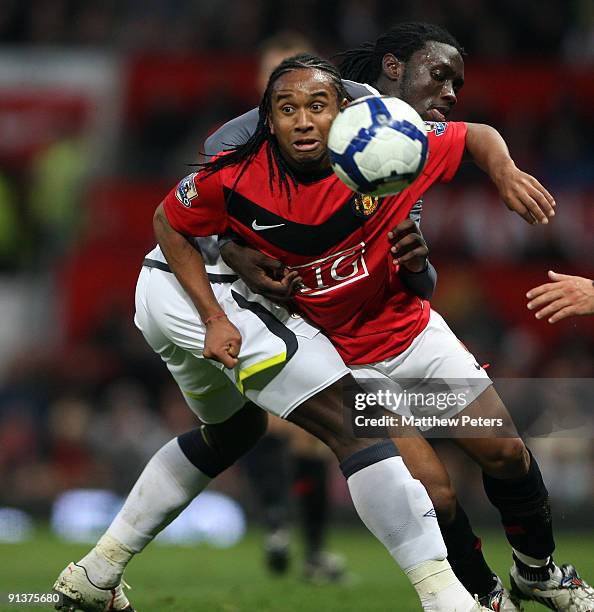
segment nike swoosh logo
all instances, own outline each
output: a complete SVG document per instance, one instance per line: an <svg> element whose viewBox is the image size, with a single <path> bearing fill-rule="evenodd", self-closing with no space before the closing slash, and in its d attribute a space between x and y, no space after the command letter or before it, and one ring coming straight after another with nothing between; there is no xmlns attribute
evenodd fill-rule
<svg viewBox="0 0 594 612"><path fill-rule="evenodd" d="M253 220L252 224L252 228L256 231L260 231L270 229L277 228L285 225L284 223L273 225L259 225L256 220Z"/></svg>

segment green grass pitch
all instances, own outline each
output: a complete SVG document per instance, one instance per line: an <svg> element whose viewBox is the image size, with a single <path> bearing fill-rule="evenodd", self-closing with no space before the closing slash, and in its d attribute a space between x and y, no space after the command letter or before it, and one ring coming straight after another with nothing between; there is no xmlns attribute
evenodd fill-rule
<svg viewBox="0 0 594 612"><path fill-rule="evenodd" d="M253 531L236 547L224 551L204 546L188 548L153 545L133 561L125 575L132 588L127 594L138 612L384 612L391 611L412 612L419 609L415 593L382 547L364 529L333 529L330 548L346 557L352 577L346 585L310 586L299 580L300 551L295 551L292 567L288 577L271 578L263 568L260 533ZM0 544L0 592L5 600L0 604L1 612L20 612L53 609L42 606L6 605L6 592L47 592L60 570L71 560L77 560L89 547L65 544L41 531L34 540L25 544ZM557 558L560 562L571 561L588 581L594 582L594 533L560 533L557 538ZM488 561L506 582L509 566L509 550L501 534L494 533L483 539ZM528 611L546 609L534 604L527 606Z"/></svg>

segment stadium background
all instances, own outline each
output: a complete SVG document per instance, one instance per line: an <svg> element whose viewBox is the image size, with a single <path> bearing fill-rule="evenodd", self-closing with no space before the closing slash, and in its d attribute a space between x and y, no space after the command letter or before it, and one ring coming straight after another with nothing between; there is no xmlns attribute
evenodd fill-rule
<svg viewBox="0 0 594 612"><path fill-rule="evenodd" d="M264 0L139 1L5 0L0 7L0 437L0 506L23 509L37 520L46 521L58 494L74 488L104 488L124 495L151 454L171 436L194 426L192 416L162 367L132 325L133 287L142 257L152 244L151 215L161 197L198 157L204 137L220 123L256 105L255 76L258 44L274 32L290 29L304 33L325 56L375 37L393 22L411 19L434 21L447 26L466 48L466 83L453 118L491 123L503 133L519 166L539 177L558 199L558 215L549 227L530 227L506 211L482 174L467 166L450 186L434 189L426 199L423 227L439 277L435 305L494 378L593 378L594 320L574 319L551 326L535 320L525 308L525 290L545 281L548 269L594 277L594 153L590 115L594 102L594 6L590 0L555 1L419 0L395 3L379 0L276 1ZM534 440L530 445L539 454L553 502L563 510L556 517L557 527L580 527L591 532L594 507L594 454L590 438L556 438ZM495 526L497 519L484 500L479 473L451 452L449 462L457 486L475 522ZM252 518L256 512L241 471L232 468L214 487L241 501ZM354 518L344 483L336 470L332 491L336 520L348 523ZM0 540L14 536L15 523L0 521Z"/></svg>

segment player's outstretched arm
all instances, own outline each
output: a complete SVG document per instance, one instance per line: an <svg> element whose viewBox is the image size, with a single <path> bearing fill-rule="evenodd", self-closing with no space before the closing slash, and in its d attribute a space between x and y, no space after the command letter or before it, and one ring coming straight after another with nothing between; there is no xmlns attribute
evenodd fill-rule
<svg viewBox="0 0 594 612"><path fill-rule="evenodd" d="M298 272L289 270L283 263L260 252L250 247L241 245L233 240L227 240L223 242L219 240L220 253L223 259L242 279L253 292L261 295L275 302L288 302L302 284L302 280Z"/></svg>
<svg viewBox="0 0 594 612"><path fill-rule="evenodd" d="M538 320L547 317L550 324L571 316L586 315L594 315L594 281L586 278L556 273L549 270L548 275L552 282L541 285L530 290L526 295L529 301L526 307L530 310L536 310L535 316Z"/></svg>
<svg viewBox="0 0 594 612"><path fill-rule="evenodd" d="M487 125L481 124L467 123L466 149L476 164L488 174L496 186L502 199L508 208L521 216L529 223L548 223L549 218L554 217L555 200L547 190L532 176L518 169L510 156L507 145L497 130Z"/></svg>
<svg viewBox="0 0 594 612"><path fill-rule="evenodd" d="M201 255L188 241L185 236L174 229L169 222L161 203L154 213L153 225L156 238L173 273L191 299L206 327L204 357L214 359L231 368L237 364L241 343L241 334L229 320L217 300L212 290Z"/></svg>

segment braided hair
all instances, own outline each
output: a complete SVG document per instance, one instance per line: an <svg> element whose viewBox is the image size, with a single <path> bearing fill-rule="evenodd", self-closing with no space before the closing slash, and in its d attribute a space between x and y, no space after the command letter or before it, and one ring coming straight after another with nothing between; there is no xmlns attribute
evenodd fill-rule
<svg viewBox="0 0 594 612"><path fill-rule="evenodd" d="M338 101L349 97L343 85L339 71L333 64L317 56L305 52L286 59L277 66L270 76L259 107L259 120L255 131L245 143L232 148L230 152L204 164L202 169L209 175L225 167L242 164L232 192L249 164L256 156L262 146L266 145L267 158L269 169L269 182L271 191L274 192L274 181L275 177L281 194L284 188L290 201L291 198L291 184L297 189L297 177L282 155L275 137L270 131L268 120L272 107L272 95L274 84L283 75L296 70L305 69L317 69L328 75L336 91Z"/></svg>
<svg viewBox="0 0 594 612"><path fill-rule="evenodd" d="M399 60L403 62L408 61L413 53L422 49L427 42L433 41L446 44L456 48L461 55L465 54L463 47L446 29L438 25L419 22L406 22L397 25L377 38L376 42L364 42L358 47L339 53L334 56L338 61L339 68L343 78L363 83L376 84L381 74L383 57L390 52Z"/></svg>

